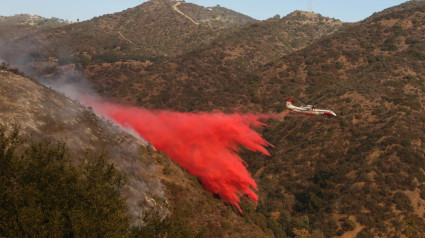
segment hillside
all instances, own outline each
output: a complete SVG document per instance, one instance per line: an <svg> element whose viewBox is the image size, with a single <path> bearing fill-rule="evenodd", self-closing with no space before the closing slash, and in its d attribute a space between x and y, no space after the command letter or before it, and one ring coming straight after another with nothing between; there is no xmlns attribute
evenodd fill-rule
<svg viewBox="0 0 425 238"><path fill-rule="evenodd" d="M52 18L48 19L40 16L27 14L18 14L13 16L0 16L0 40L3 42L9 42L26 36L34 33L41 30L45 30L50 28L54 28L66 25L71 23L64 20L56 18Z"/></svg>
<svg viewBox="0 0 425 238"><path fill-rule="evenodd" d="M249 167L260 185L260 201L255 210L247 204L245 216L266 231L272 230L276 237L293 236L306 231L317 236L331 237L339 235L365 237L376 235L383 237L400 236L419 237L424 229L425 183L425 146L424 130L425 80L424 76L425 44L424 35L425 4L422 0L404 4L375 15L361 22L345 27L307 47L269 63L254 73L243 74L222 64L219 56L207 58L209 63L199 64L196 58L204 51L195 51L178 61L163 62L161 66L155 64L138 74L134 73L132 83L124 84L111 95L131 103L154 108L169 108L186 111L209 110L249 110L278 113L284 110L284 99L288 97L300 98L317 106L334 110L338 116L332 119L314 118L286 118L282 120L269 121L270 126L262 131L268 141L275 145L271 159L258 160L258 156L247 153L242 156L248 160ZM131 64L120 69L131 72Z"/></svg>
<svg viewBox="0 0 425 238"><path fill-rule="evenodd" d="M268 140L273 144L278 145L272 153L273 160L266 160L264 164L251 163L253 172L261 168L262 199L265 216L278 221L285 228L285 222L294 214L308 216L308 226L312 231L319 230L327 236L358 233L358 237L368 237L373 234L383 237L399 236L418 237L423 231L425 225L423 221L425 200L424 171L425 151L424 124L425 83L424 72L425 39L424 24L425 2L411 2L396 10L370 17L361 23L344 29L300 51L269 64L260 70L258 87L262 100L263 110L278 111L283 109L283 97L298 97L304 100L335 111L338 116L331 120L316 118L301 119L290 118L280 122L272 122L271 127L264 132ZM283 205L284 209L279 210L277 204Z"/></svg>
<svg viewBox="0 0 425 238"><path fill-rule="evenodd" d="M127 175L128 181L124 192L126 196L129 209L134 217L142 215L144 208L138 205L142 200L158 199L158 203L165 201L164 192L160 180L151 177L152 172L147 169L154 164L147 153L139 154L139 149L147 146L143 143L111 123L100 119L91 111L85 108L78 103L54 91L39 84L33 80L3 68L0 72L1 109L0 114L0 123L10 126L14 123L18 124L24 134L42 140L46 139L55 141L63 140L67 143L67 147L77 155L74 159L74 163L78 161L78 157L83 155L86 150L92 153L100 153L105 152L110 155L110 160L116 165L119 170ZM140 156L144 160L137 160Z"/></svg>
<svg viewBox="0 0 425 238"><path fill-rule="evenodd" d="M241 101L255 100L251 94L228 92L228 90L243 90L252 79L250 75L246 76L248 72L255 70L258 66L280 58L284 55L302 48L322 37L333 32L344 25L338 20L323 17L317 14L299 11L282 18L275 18L260 22L253 23L233 30L227 34L223 34L213 41L211 45L174 58L158 61L148 67L135 64L127 64L119 63L103 67L93 66L85 68L86 75L101 94L121 100L125 98L124 102L146 106L152 105L159 106L156 102L162 102L161 108L169 108L172 104L174 109L182 110L203 109L198 106L204 106L207 101L212 101L221 108L241 105ZM191 101L195 104L188 108L186 103L180 104L183 100L187 101L195 95L199 100Z"/></svg>
<svg viewBox="0 0 425 238"><path fill-rule="evenodd" d="M256 22L257 20L242 14L226 8L218 6L205 8L191 3L182 3L177 6L180 10L192 18L196 22L202 25L207 25L218 28L223 27L235 27L243 25L250 23Z"/></svg>
<svg viewBox="0 0 425 238"><path fill-rule="evenodd" d="M361 22L344 25L336 20L305 12L295 12L283 18L278 17L222 31L213 37L208 33L213 27L209 16L185 9L191 4L179 4L178 8L187 16L173 10L174 2L155 0L124 12L94 19L87 26L97 30L86 38L88 48L73 48L93 62L75 64L72 60L51 64L50 71L39 71L39 75L55 78L71 76L80 69L102 95L129 104L157 109L171 109L181 111L245 111L267 113L282 113L285 109L285 98L299 98L321 108L332 109L338 116L334 118L302 117L277 118L266 121L270 126L260 131L273 146L270 158L242 150L241 155L259 186L259 201L257 205L247 202L242 203L243 214L237 214L235 210L202 189L198 180L182 170L162 153L151 151L150 147L140 146L142 163L154 164L157 171L148 170L149 178L159 178L164 188L171 215L202 233L205 226L207 236L238 236L305 237L309 234L313 237L418 237L424 236L425 198L425 5L425 1L411 1L375 14ZM37 98L35 105L48 100L32 89L40 90L55 98L52 91L5 70L1 79L10 79L0 84L5 97L0 116L4 122L20 119L29 132L41 135L44 130L60 138L62 131L75 131L76 135L86 135L81 131L89 124L97 125L102 122L86 109L70 109L75 101L47 103L44 115L37 106L28 111L24 105L34 105L29 99ZM111 52L127 57L132 51L121 50L130 32L121 32L120 25L110 25L114 18L131 21L135 9L145 10L167 9L160 19L171 17L189 32L206 30L210 44L206 41L197 45L196 37L190 38L197 47L181 49L172 54L161 50L145 53L154 57L160 55L167 57L153 62L115 62L115 58L97 61L95 57ZM95 126L83 142L77 137L71 140L71 146L83 143L94 143L93 147L119 144L113 150L122 151L115 132L102 132L101 126ZM56 111L66 114L83 111L88 119L74 128L62 115L47 116ZM177 41L169 41L170 52L183 45L178 32L170 31ZM160 50L163 43L158 35L148 39ZM57 36L69 29L84 26L80 23L57 29ZM116 47L104 47L108 39L118 39ZM109 36L101 39L95 35L100 34L106 29L111 32ZM66 121L69 125L50 123L46 126L45 121ZM14 81L29 84L24 89ZM152 24L151 33L160 25ZM43 117L28 120L36 114ZM168 20L163 29L171 27ZM129 18L121 18L122 14L129 14Z"/></svg>
<svg viewBox="0 0 425 238"><path fill-rule="evenodd" d="M37 26L48 25L52 25L56 24L56 26L60 26L65 24L69 24L70 23L66 21L61 19L55 18L50 18L50 19L42 17L37 15L27 14L17 14L13 16L0 16L0 25L4 26L9 25L28 25Z"/></svg>
<svg viewBox="0 0 425 238"><path fill-rule="evenodd" d="M372 14L372 18L364 19L367 21L373 18L374 17L379 17L383 15L388 14L394 13L408 8L413 6L417 6L418 2L422 2L425 0L409 0L402 4L389 8L386 9L380 12L374 12L376 13ZM419 3L420 4L422 3Z"/></svg>
<svg viewBox="0 0 425 238"><path fill-rule="evenodd" d="M154 151L152 147L129 134L110 122L99 118L88 108L83 107L78 103L44 86L14 70L2 66L0 72L0 124L12 128L12 124L18 124L21 128L23 135L37 140L62 141L66 143L66 148L72 155L69 159L73 165L79 165L79 158L92 159L88 155L107 154L109 159L126 178L126 183L123 191L132 220L132 225L139 225L143 217L148 223L148 228L154 228L156 232L177 232L174 234L186 234L185 237L194 237L196 233L202 237L227 237L231 236L258 237L264 234L257 226L248 223L241 217L237 215L235 208L225 205L220 199L214 198L212 194L206 192L197 179L184 171L166 155L161 152ZM166 224L160 223L158 219L167 217ZM150 233L146 231L139 231L141 235Z"/></svg>
<svg viewBox="0 0 425 238"><path fill-rule="evenodd" d="M21 62L20 58L26 57L25 63L29 61L46 61L49 57L53 58L61 64L68 64L70 60L84 65L98 63L133 60L142 61L154 61L159 58L170 57L182 54L210 43L216 37L227 27L243 24L251 20L247 17L240 14L232 18L236 13L228 17L232 19L230 24L224 13L219 14L221 20L215 20L219 27L214 28L206 24L195 24L192 19L179 10L183 5L183 11L209 11L202 7L192 4L183 4L170 0L151 0L140 5L115 14L109 14L94 18L90 20L36 33L7 43L4 47L14 52L2 56L10 63ZM205 20L213 18L209 17L202 18Z"/></svg>

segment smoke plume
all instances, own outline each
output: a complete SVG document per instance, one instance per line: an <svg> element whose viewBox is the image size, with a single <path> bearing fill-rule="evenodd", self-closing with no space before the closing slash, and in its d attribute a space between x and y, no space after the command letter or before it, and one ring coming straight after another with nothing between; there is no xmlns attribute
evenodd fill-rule
<svg viewBox="0 0 425 238"><path fill-rule="evenodd" d="M249 114L197 113L183 113L168 111L151 111L143 109L98 101L85 101L84 103L92 106L95 111L110 118L125 127L134 129L139 135L147 140L157 149L167 153L170 157L193 175L197 176L206 190L214 194L218 194L224 201L235 206L241 211L240 205L240 197L248 198L256 202L258 197L255 192L257 185L246 168L245 163L237 153L242 146L252 151L258 151L269 156L265 146L271 145L264 140L260 134L254 131L251 127L265 125L258 120L269 116Z"/></svg>

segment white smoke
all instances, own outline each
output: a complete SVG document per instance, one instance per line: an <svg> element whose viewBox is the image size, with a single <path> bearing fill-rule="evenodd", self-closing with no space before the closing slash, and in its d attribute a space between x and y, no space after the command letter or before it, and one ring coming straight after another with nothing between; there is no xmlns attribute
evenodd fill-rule
<svg viewBox="0 0 425 238"><path fill-rule="evenodd" d="M69 71L64 71L54 78L56 79L46 78L42 78L37 80L45 86L63 94L68 97L74 100L80 102L84 106L93 110L94 113L99 117L110 121L116 126L120 127L124 131L128 133L134 137L140 140L143 144L147 145L149 143L137 133L133 129L128 127L124 127L117 123L112 120L110 120L100 113L90 107L89 102L105 102L102 98L97 92L96 90L91 87L81 72L80 72L73 69Z"/></svg>
<svg viewBox="0 0 425 238"><path fill-rule="evenodd" d="M123 192L128 195L126 200L129 208L129 212L135 217L142 217L148 210L155 209L160 213L162 218L169 215L168 208L162 204L167 204L167 199L164 193L164 189L160 180L153 176L155 173L155 165L148 162L143 162L136 158L128 151L137 151L140 145L133 140L121 139L125 147L119 146L115 147L110 152L111 160L114 161L121 170L125 172L128 177L127 185ZM89 106L91 102L105 102L97 92L90 85L82 73L72 68L70 68L59 73L54 79L48 78L39 79L40 83L78 102L82 105L93 111L101 120L101 126L107 131L109 131L111 136L115 136L119 134L113 131L123 131L131 135L139 141L145 146L151 145L130 127L125 127L106 117ZM141 221L135 220L135 224Z"/></svg>

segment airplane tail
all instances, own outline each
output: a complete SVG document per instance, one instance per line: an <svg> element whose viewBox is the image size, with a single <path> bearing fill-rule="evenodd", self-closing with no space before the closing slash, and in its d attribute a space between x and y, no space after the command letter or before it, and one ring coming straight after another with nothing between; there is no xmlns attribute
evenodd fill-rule
<svg viewBox="0 0 425 238"><path fill-rule="evenodd" d="M286 100L286 105L287 109L289 109L293 106L292 103L292 99L288 98Z"/></svg>

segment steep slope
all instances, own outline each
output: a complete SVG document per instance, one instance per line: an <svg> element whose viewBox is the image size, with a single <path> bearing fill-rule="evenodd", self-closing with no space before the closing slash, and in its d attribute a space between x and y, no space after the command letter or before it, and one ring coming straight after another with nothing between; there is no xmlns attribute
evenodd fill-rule
<svg viewBox="0 0 425 238"><path fill-rule="evenodd" d="M149 166L154 166L150 155L146 153L139 153L139 149L146 147L144 143L118 128L109 122L102 120L95 116L93 112L83 107L79 103L42 86L33 80L16 74L4 68L0 72L0 86L1 98L0 123L5 124L17 123L25 134L36 138L58 140L64 140L71 151L81 156L86 150L95 153L107 152L110 156L110 160L116 164L118 169L127 175L128 181L125 192L129 209L134 217L143 215L143 208L139 204L153 199L160 203L167 200L163 195L163 186L159 180L152 176L153 172L149 170ZM79 158L72 158L77 162Z"/></svg>
<svg viewBox="0 0 425 238"><path fill-rule="evenodd" d="M243 157L248 160L249 167L260 185L260 202L255 210L247 204L245 216L265 230L271 229L276 237L287 235L294 236L307 232L315 235L328 237L340 235L366 237L376 235L383 237L399 236L418 237L422 235L424 227L425 185L425 139L424 135L425 121L424 109L425 101L425 21L425 2L413 1L375 15L362 22L348 26L303 49L273 61L259 69L257 73L244 76L240 71L225 68L219 56L206 58L210 64L199 64L196 58L204 51L196 51L178 61L163 62L162 66L153 65L140 73L129 69L131 65L121 67L134 80L110 94L132 103L156 108L171 108L185 111L222 109L231 111L235 108L277 113L284 111L284 98L297 97L335 111L338 116L332 119L314 118L288 118L269 122L271 126L262 131L274 146L271 159L260 160L247 152ZM221 72L224 76L220 77L212 72Z"/></svg>
<svg viewBox="0 0 425 238"><path fill-rule="evenodd" d="M2 56L10 63L20 62L19 58L26 57L26 61L42 61L50 57L56 58L60 64L67 64L71 60L82 64L112 62L127 60L152 61L158 58L174 56L187 52L209 43L221 32L205 24L196 25L191 18L174 8L179 2L168 0L152 0L118 13L105 15L91 19L91 20L37 33L9 43L5 46L14 52ZM190 11L194 8L199 9L203 7L192 4L184 9ZM235 20L231 24L241 24L245 21ZM222 23L222 28L227 24ZM179 7L187 4L180 4Z"/></svg>
<svg viewBox="0 0 425 238"><path fill-rule="evenodd" d="M424 136L425 74L424 68L425 42L424 33L425 2L411 2L385 14L377 14L361 23L340 31L302 50L264 67L259 74L261 81L257 84L265 110L271 111L283 110L283 99L287 97L299 97L316 105L334 110L339 115L330 121L319 118L298 119L286 119L281 122L273 122L270 128L265 131L266 138L277 147L272 153L273 160L266 160L264 164L251 163L261 171L262 196L265 216L280 223L288 233L293 233L293 228L285 224L295 214L309 216L304 228L323 232L327 237L351 232L362 237L373 234L383 237L398 236L419 237L425 226L423 221L425 200L424 191L425 140ZM284 209L279 209L277 204L283 205Z"/></svg>
<svg viewBox="0 0 425 238"><path fill-rule="evenodd" d="M375 17L379 17L383 15L390 14L399 11L403 10L412 6L414 6L418 4L418 2L422 2L425 0L409 0L404 3L393 7L388 8L380 12L375 12L372 16L371 18L367 19L364 20L367 21L374 18Z"/></svg>
<svg viewBox="0 0 425 238"><path fill-rule="evenodd" d="M311 12L296 11L282 18L276 17L260 22L252 23L241 28L235 29L231 32L221 36L214 40L212 46L203 53L208 54L214 54L214 52L219 52L220 56L223 60L222 64L234 68L242 68L247 67L250 71L259 66L280 58L289 53L303 48L318 39L335 31L344 25L338 20L325 17Z"/></svg>
<svg viewBox="0 0 425 238"><path fill-rule="evenodd" d="M332 119L314 118L287 118L283 120L269 121L270 126L262 131L274 146L271 159L260 160L248 152L242 157L248 160L249 167L260 186L260 202L256 208L251 204L244 204L244 215L246 219L278 237L301 235L307 233L328 237L339 235L366 237L376 235L382 237L400 236L420 237L424 229L425 183L425 145L424 130L425 76L424 68L425 52L425 3L414 1L379 13L362 22L351 25L301 50L272 61L254 73L244 74L245 65L239 69L225 65L220 57L226 55L221 52L210 56L202 50L194 51L174 61L163 61L161 66L155 64L145 70L132 63L119 63L94 72L95 83L106 91L105 95L115 96L123 101L154 108L170 108L187 111L220 109L233 111L234 107L266 112L281 112L284 108L284 97L297 97L335 111L338 116ZM186 202L184 184L172 191L180 196L173 198L178 201ZM190 216L200 214L192 207ZM112 79L104 85L99 79ZM224 223L213 222L215 229ZM204 53L205 60L196 60ZM211 207L206 206L203 211L208 211ZM195 187L197 182L189 179ZM127 81L120 85L118 80ZM115 74L122 76L101 76Z"/></svg>
<svg viewBox="0 0 425 238"><path fill-rule="evenodd" d="M196 4L180 2L181 4L178 5L178 8L183 12L192 18L196 22L202 25L208 25L214 27L234 27L244 25L250 23L256 22L257 20L242 14L223 7L218 6L214 7L207 7L207 8L196 5Z"/></svg>
<svg viewBox="0 0 425 238"><path fill-rule="evenodd" d="M242 101L250 101L253 95L240 92L229 92L229 87L233 90L244 90L254 79L244 75L260 66L284 55L304 47L315 40L336 30L343 25L340 21L323 17L317 14L297 11L281 19L277 18L251 24L234 30L217 38L211 45L191 52L173 59L160 61L142 70L138 64L117 64L100 68L96 66L86 68L86 72L93 81L93 85L104 95L121 99L126 98L127 102L146 106L153 105L164 108L171 107L181 110L204 109L205 101L211 101L220 108L240 105ZM188 108L185 103L196 95L198 101L192 101L193 105ZM129 90L135 87L139 90ZM181 104L183 100L187 101Z"/></svg>
<svg viewBox="0 0 425 238"><path fill-rule="evenodd" d="M157 214L161 219L169 214L176 227L170 226L163 228L166 232L186 230L191 235L198 233L206 237L229 237L233 236L252 237L260 237L265 234L255 225L249 224L237 213L235 208L225 205L221 199L215 198L203 188L196 178L190 175L167 157L164 153L155 151L150 146L122 130L108 121L99 118L89 109L66 97L3 65L0 71L0 123L10 126L15 123L21 126L22 130L26 135L36 139L47 140L63 140L74 156L70 159L77 164L84 154L109 153L109 159L128 179L123 193L127 199L127 205L136 225L140 224L140 218L148 214ZM159 225L153 222L152 226Z"/></svg>
<svg viewBox="0 0 425 238"><path fill-rule="evenodd" d="M72 24L66 27L40 33L11 43L15 51L13 55L15 58L17 51L22 51L21 55L37 55L31 59L37 61L50 57L55 57L60 58L60 53L65 51L68 55L73 55L82 52L86 52L85 56L99 62L117 61L124 57L125 58L146 60L161 56L174 55L182 51L187 47L193 47L194 39L195 35L200 44L203 41L201 35L208 32L208 30L197 26L181 15L172 9L173 1L160 0L154 0L143 3L143 4L116 14L110 14L94 18L88 21ZM15 61L10 55L11 59L6 59L11 63Z"/></svg>

